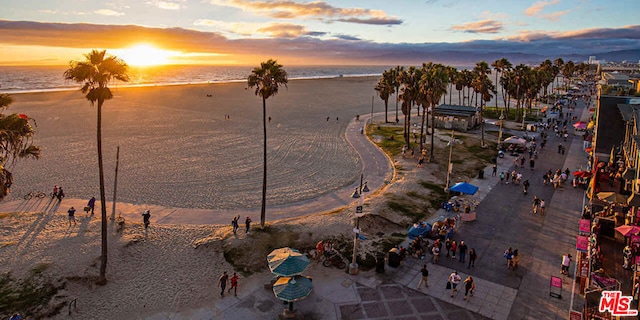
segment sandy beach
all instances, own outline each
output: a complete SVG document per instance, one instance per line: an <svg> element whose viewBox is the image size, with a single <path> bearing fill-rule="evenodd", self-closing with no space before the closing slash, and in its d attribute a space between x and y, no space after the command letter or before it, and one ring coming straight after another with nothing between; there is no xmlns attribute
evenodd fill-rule
<svg viewBox="0 0 640 320"><path fill-rule="evenodd" d="M103 144L108 199L112 194L117 145L121 147L118 183L118 202L204 209L254 208L260 206L262 167L262 123L261 100L243 83L128 88L114 88L115 98L106 102L103 112ZM268 205L283 205L313 198L352 183L359 176L360 160L344 140L344 131L349 121L359 114L370 113L376 77L368 78L344 78L289 81L289 85L267 101L267 113L272 119L268 126ZM87 199L98 194L97 163L95 147L95 109L78 90L41 93L16 94L10 112L25 113L37 120L35 143L43 147L41 160L21 162L14 170L15 181L12 194L7 200L19 199L30 190L49 191L55 184L63 186L68 197ZM381 99L374 97L374 112L382 111L384 107ZM227 113L231 120L224 120Z"/></svg>

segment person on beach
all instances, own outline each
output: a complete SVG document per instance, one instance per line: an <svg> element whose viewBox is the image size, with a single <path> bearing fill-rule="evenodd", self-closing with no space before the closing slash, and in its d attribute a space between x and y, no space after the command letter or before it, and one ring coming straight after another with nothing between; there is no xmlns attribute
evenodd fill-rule
<svg viewBox="0 0 640 320"><path fill-rule="evenodd" d="M416 289L420 289L421 286L424 282L425 287L429 287L428 282L429 270L428 272L427 266L425 263L420 271L421 275L421 279L418 284Z"/></svg>
<svg viewBox="0 0 640 320"><path fill-rule="evenodd" d="M220 296L223 297L224 295L228 280L229 277L226 271L224 271L222 275L220 277L218 283L218 287L222 289L221 290Z"/></svg>
<svg viewBox="0 0 640 320"><path fill-rule="evenodd" d="M471 276L469 276L463 281L465 288L465 292L463 300L466 300L468 295L472 297L473 295L473 291L475 288L475 284Z"/></svg>
<svg viewBox="0 0 640 320"><path fill-rule="evenodd" d="M57 197L59 187L56 185L54 185L53 192L52 191L52 196L51 196L52 198Z"/></svg>
<svg viewBox="0 0 640 320"><path fill-rule="evenodd" d="M92 215L94 214L94 210L96 198L94 197L92 197L88 202L87 207L89 207L91 212L91 216Z"/></svg>
<svg viewBox="0 0 640 320"><path fill-rule="evenodd" d="M237 296L238 278L239 280L239 278L236 272L234 272L230 279L230 283L231 285L229 290L227 291L230 292L233 288L234 292L234 296Z"/></svg>
<svg viewBox="0 0 640 320"><path fill-rule="evenodd" d="M233 233L236 234L237 230L239 227L239 222L240 215L237 215L232 219L232 223Z"/></svg>
<svg viewBox="0 0 640 320"><path fill-rule="evenodd" d="M73 224L76 225L77 225L77 223L75 219L75 211L76 211L74 207L72 206L68 211L69 228L70 226L71 228L71 222L75 223Z"/></svg>
<svg viewBox="0 0 640 320"><path fill-rule="evenodd" d="M324 252L324 245L323 241L319 241L316 245L316 260L319 262L321 259Z"/></svg>
<svg viewBox="0 0 640 320"><path fill-rule="evenodd" d="M59 202L61 202L62 198L66 197L65 196L65 194L62 188L63 187L59 187L58 191L56 196Z"/></svg>
<svg viewBox="0 0 640 320"><path fill-rule="evenodd" d="M246 232L248 235L249 233L250 225L252 221L250 217L248 215L245 220Z"/></svg>
<svg viewBox="0 0 640 320"><path fill-rule="evenodd" d="M145 230L147 230L150 223L150 212L149 210L145 210L142 214Z"/></svg>

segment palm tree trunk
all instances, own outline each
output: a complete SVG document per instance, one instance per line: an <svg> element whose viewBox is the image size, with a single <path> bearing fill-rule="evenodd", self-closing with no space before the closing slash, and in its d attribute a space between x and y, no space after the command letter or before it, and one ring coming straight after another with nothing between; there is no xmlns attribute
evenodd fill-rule
<svg viewBox="0 0 640 320"><path fill-rule="evenodd" d="M106 273L108 255L108 251L107 247L108 243L107 237L108 233L107 228L107 220L106 199L104 179L103 157L102 150L101 127L101 111L104 100L102 99L98 99L97 112L97 148L99 172L99 184L101 204L101 258L99 278L97 284L102 285L107 284Z"/></svg>
<svg viewBox="0 0 640 320"><path fill-rule="evenodd" d="M263 178L262 191L261 214L260 218L261 220L261 228L264 228L266 217L266 200L267 178L267 141L266 118L266 98L263 97L263 138L264 136L263 145Z"/></svg>
<svg viewBox="0 0 640 320"><path fill-rule="evenodd" d="M396 125L399 121L398 114L398 102L399 100L398 95L399 87L396 87L396 98L395 113L395 117Z"/></svg>
<svg viewBox="0 0 640 320"><path fill-rule="evenodd" d="M480 104L480 114L479 112L480 117L481 135L481 147L485 147L484 130L483 111L483 105L484 99L481 99Z"/></svg>
<svg viewBox="0 0 640 320"><path fill-rule="evenodd" d="M387 114L388 116L388 99L386 99L385 101L384 99L385 105L385 123L386 123L390 122L388 120Z"/></svg>
<svg viewBox="0 0 640 320"><path fill-rule="evenodd" d="M426 108L423 108L423 112L421 122L420 142L420 152L423 148L423 144L424 130L426 116L427 112Z"/></svg>
<svg viewBox="0 0 640 320"><path fill-rule="evenodd" d="M434 144L435 129L434 131L435 124L435 104L431 104L431 140L429 156L428 162L433 162Z"/></svg>

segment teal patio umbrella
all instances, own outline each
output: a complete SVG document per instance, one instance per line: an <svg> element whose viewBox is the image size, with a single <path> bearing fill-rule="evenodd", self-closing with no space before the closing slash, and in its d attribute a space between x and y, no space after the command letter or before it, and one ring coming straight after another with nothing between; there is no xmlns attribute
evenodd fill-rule
<svg viewBox="0 0 640 320"><path fill-rule="evenodd" d="M287 247L273 250L267 257L267 260L270 271L274 274L280 276L287 277L301 274L306 268L310 262L308 258L297 250Z"/></svg>
<svg viewBox="0 0 640 320"><path fill-rule="evenodd" d="M305 276L298 275L291 277L281 277L273 284L273 291L277 299L279 299L289 303L289 310L293 312L293 302L301 300L309 296L312 290L312 283L310 278Z"/></svg>

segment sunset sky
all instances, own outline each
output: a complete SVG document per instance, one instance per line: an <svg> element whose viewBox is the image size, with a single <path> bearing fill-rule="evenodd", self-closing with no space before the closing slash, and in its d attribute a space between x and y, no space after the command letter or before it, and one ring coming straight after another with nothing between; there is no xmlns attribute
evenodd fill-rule
<svg viewBox="0 0 640 320"><path fill-rule="evenodd" d="M559 0L537 1L511 0L361 0L304 1L300 0L271 1L241 0L112 0L100 1L78 0L0 0L0 65L63 65L92 49L106 49L133 64L253 64L273 57L286 64L368 64L426 60L433 56L446 56L448 52L467 52L532 53L554 58L561 55L640 49L640 8L636 0Z"/></svg>

